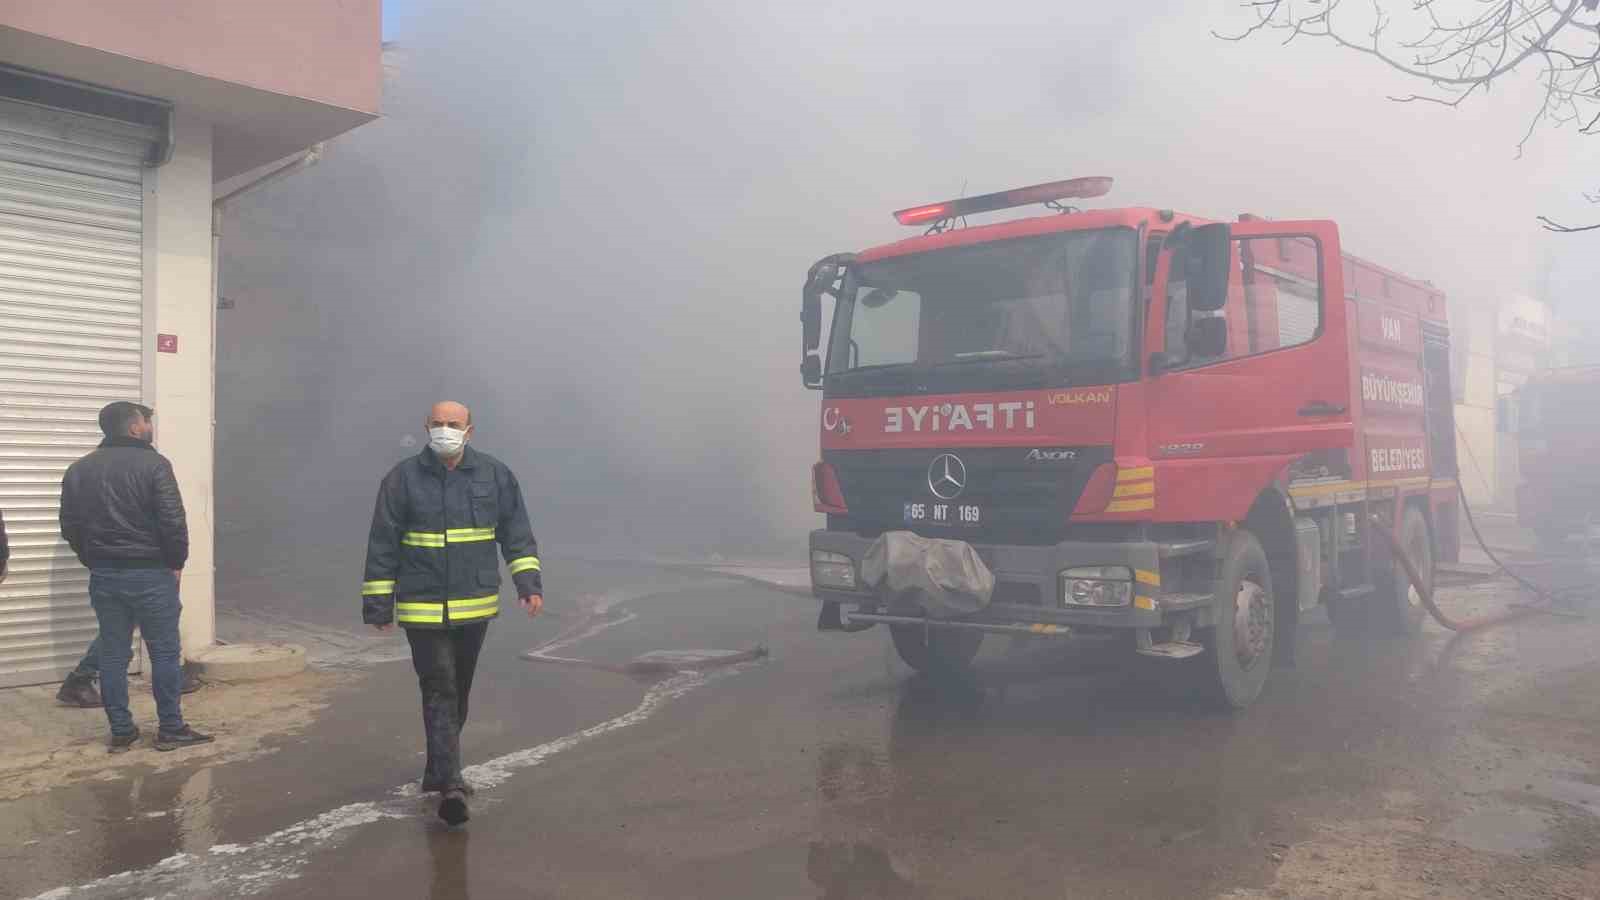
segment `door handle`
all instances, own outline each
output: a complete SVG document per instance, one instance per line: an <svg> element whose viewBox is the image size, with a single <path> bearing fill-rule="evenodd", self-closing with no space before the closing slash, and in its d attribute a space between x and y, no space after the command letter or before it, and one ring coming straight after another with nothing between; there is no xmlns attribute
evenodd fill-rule
<svg viewBox="0 0 1600 900"><path fill-rule="evenodd" d="M1342 415L1347 411L1345 406L1337 406L1320 401L1314 401L1298 409L1298 415L1304 417L1316 417Z"/></svg>

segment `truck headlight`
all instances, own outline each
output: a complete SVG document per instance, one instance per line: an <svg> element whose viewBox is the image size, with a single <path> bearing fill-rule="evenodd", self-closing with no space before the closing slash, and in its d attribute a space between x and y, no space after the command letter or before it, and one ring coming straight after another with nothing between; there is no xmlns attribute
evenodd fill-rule
<svg viewBox="0 0 1600 900"><path fill-rule="evenodd" d="M1067 569L1060 573L1061 603L1065 606L1110 607L1126 606L1131 602L1133 573L1129 566L1086 566Z"/></svg>
<svg viewBox="0 0 1600 900"><path fill-rule="evenodd" d="M819 587L853 591L857 589L857 581L853 561L849 556L828 551L814 550L811 556L811 568L813 584Z"/></svg>

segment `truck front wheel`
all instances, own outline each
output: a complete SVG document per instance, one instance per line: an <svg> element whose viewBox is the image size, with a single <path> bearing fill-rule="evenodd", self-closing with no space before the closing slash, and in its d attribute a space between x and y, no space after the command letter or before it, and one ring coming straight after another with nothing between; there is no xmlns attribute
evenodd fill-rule
<svg viewBox="0 0 1600 900"><path fill-rule="evenodd" d="M937 674L941 672L961 671L969 667L979 650L984 638L984 632L969 629L928 628L914 625L891 625L890 630L894 646L903 661L918 672Z"/></svg>
<svg viewBox="0 0 1600 900"><path fill-rule="evenodd" d="M1251 704L1263 690L1271 666L1275 634L1275 603L1267 558L1255 535L1239 528L1224 537L1212 606L1214 626L1203 631L1201 636L1207 651L1200 659L1206 665L1214 699L1225 708L1242 709Z"/></svg>

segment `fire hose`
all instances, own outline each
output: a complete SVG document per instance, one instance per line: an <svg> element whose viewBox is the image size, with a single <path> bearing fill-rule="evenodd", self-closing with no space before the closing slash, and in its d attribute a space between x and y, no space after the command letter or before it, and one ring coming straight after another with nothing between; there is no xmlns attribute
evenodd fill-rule
<svg viewBox="0 0 1600 900"><path fill-rule="evenodd" d="M1479 531L1463 489L1458 482L1458 489L1469 526L1480 547L1496 567L1543 602L1539 604L1521 604L1504 611L1462 620L1454 619L1444 613L1436 604L1431 587L1425 580L1393 531L1375 514L1370 520L1374 530L1382 535L1426 609L1439 624L1452 631L1464 632L1537 614L1560 614L1550 608L1561 595L1575 592L1573 588L1553 589L1542 586L1516 573L1495 555Z"/></svg>

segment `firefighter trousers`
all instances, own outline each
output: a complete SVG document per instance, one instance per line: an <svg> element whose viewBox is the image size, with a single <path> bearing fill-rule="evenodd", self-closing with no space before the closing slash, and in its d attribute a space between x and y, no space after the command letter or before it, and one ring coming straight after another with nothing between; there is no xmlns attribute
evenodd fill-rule
<svg viewBox="0 0 1600 900"><path fill-rule="evenodd" d="M426 739L426 764L422 781L423 790L445 790L465 787L461 769L460 734L467 718L470 691L480 651L486 635L488 622L482 622L440 630L405 629L419 682Z"/></svg>

